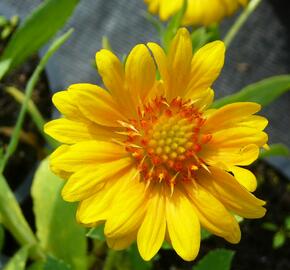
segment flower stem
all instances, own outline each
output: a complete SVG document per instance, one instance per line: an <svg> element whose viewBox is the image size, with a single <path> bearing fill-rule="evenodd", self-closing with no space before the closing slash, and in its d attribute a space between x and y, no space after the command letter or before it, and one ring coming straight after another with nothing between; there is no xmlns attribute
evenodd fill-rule
<svg viewBox="0 0 290 270"><path fill-rule="evenodd" d="M31 98L28 103L27 111L30 115L39 132L40 132L45 139L49 146L53 149L55 149L58 145L58 143L50 137L44 133L43 127L46 121L45 120L36 106L34 102L33 102ZM25 95L18 89L14 87L8 87L4 90L8 93L18 102L21 104L23 103L25 99Z"/></svg>
<svg viewBox="0 0 290 270"><path fill-rule="evenodd" d="M251 0L247 7L244 10L230 29L226 35L224 39L224 44L225 42L226 47L229 47L231 43L241 28L245 23L251 14L255 11L258 6L262 1L263 0Z"/></svg>

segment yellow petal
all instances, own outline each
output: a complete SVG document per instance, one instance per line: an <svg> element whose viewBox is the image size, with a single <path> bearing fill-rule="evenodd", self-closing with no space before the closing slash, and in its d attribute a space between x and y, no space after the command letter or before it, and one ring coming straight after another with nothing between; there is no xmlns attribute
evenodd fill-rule
<svg viewBox="0 0 290 270"><path fill-rule="evenodd" d="M143 259L147 261L151 259L158 251L162 245L165 236L166 226L165 203L165 198L163 193L162 195L162 190L157 186L152 193L150 199L149 199L145 217L139 230L137 236L137 241L139 252Z"/></svg>
<svg viewBox="0 0 290 270"><path fill-rule="evenodd" d="M107 140L111 137L115 138L119 137L114 132L114 130L88 122L79 122L63 118L61 119L53 120L44 125L44 131L53 138L63 143L69 144L73 144L78 142L90 140Z"/></svg>
<svg viewBox="0 0 290 270"><path fill-rule="evenodd" d="M85 225L94 226L99 223L104 221L110 216L112 207L117 203L116 198L116 194L117 194L123 191L124 187L127 187L128 181L132 179L136 174L136 170L133 166L128 170L124 171L123 175L116 179L110 179L100 190L96 190L95 194L84 200L80 202L77 212L77 218L78 222Z"/></svg>
<svg viewBox="0 0 290 270"><path fill-rule="evenodd" d="M192 104L201 111L203 111L207 109L212 103L214 98L214 91L210 88L207 89L196 93L194 93L194 95L190 97Z"/></svg>
<svg viewBox="0 0 290 270"><path fill-rule="evenodd" d="M116 202L113 207L110 211L110 217L107 221L105 225L105 235L110 238L114 237L115 238L122 237L127 234L135 231L139 228L144 217L147 206L145 187L144 183L139 181L139 174L133 179L128 179L131 181L127 181L127 186L121 191L116 195Z"/></svg>
<svg viewBox="0 0 290 270"><path fill-rule="evenodd" d="M255 175L250 171L246 169L236 166L232 166L228 169L234 174L234 176L240 184L244 186L245 188L251 192L253 192L256 190L257 186L257 181Z"/></svg>
<svg viewBox="0 0 290 270"><path fill-rule="evenodd" d="M236 220L226 209L219 200L218 200L201 186L196 183L194 184L189 184L185 185L186 190L190 197L196 209L198 217L201 223L201 225L214 234L224 238L232 243L239 243L241 236L239 225Z"/></svg>
<svg viewBox="0 0 290 270"><path fill-rule="evenodd" d="M82 121L87 121L87 120L83 115L75 103L75 101L72 97L68 91L60 91L53 95L52 100L57 109L66 117L69 119L73 120Z"/></svg>
<svg viewBox="0 0 290 270"><path fill-rule="evenodd" d="M173 39L169 49L168 58L168 64L170 71L170 87L168 90L167 97L170 102L174 98L178 96L182 96L182 91L186 86L188 82L190 73L190 69L192 56L192 46L189 32L186 28L182 28L178 30L176 35Z"/></svg>
<svg viewBox="0 0 290 270"><path fill-rule="evenodd" d="M236 127L234 128L230 128L216 132L212 134L212 138L209 144L207 145L210 147L216 147L220 149L227 148L233 148L235 147L240 148L246 146L250 144L255 144L260 147L264 145L268 140L268 136L265 132L259 131L253 128L243 127Z"/></svg>
<svg viewBox="0 0 290 270"><path fill-rule="evenodd" d="M130 89L130 93L135 99L136 104L139 106L149 93L155 83L156 71L155 65L152 57L148 49L145 45L141 44L134 47L130 53L127 59L125 69L127 87Z"/></svg>
<svg viewBox="0 0 290 270"><path fill-rule="evenodd" d="M148 43L147 45L151 51L153 55L157 65L159 72L164 83L167 88L168 86L170 77L168 67L168 62L167 57L163 49L158 44L154 43Z"/></svg>
<svg viewBox="0 0 290 270"><path fill-rule="evenodd" d="M266 203L253 195L245 188L237 182L237 181L233 176L226 172L218 168L210 167L210 173L205 171L199 171L197 178L200 184L217 198L224 204L226 208L232 211L240 216L247 218L259 218L264 216L266 211L262 206Z"/></svg>
<svg viewBox="0 0 290 270"><path fill-rule="evenodd" d="M223 42L219 41L214 41L204 46L195 53L192 59L191 65L190 76L189 74L190 79L185 90L184 95L184 99L189 98L197 92L210 88L213 83L219 75L224 63L225 50L225 46Z"/></svg>
<svg viewBox="0 0 290 270"><path fill-rule="evenodd" d="M114 238L106 237L106 241L108 245L108 247L113 249L116 250L122 250L128 248L136 238L136 232L132 232L134 233L131 233L122 237L116 238Z"/></svg>
<svg viewBox="0 0 290 270"><path fill-rule="evenodd" d="M61 170L72 172L77 171L87 166L92 165L98 165L104 162L107 162L117 160L128 155L124 148L114 143L99 141L85 141L73 145L66 149L65 153L59 155L51 159L51 165Z"/></svg>
<svg viewBox="0 0 290 270"><path fill-rule="evenodd" d="M159 13L161 21L162 20L166 20L171 16L173 15L181 9L183 4L183 0L173 0L175 1L160 0L161 2Z"/></svg>
<svg viewBox="0 0 290 270"><path fill-rule="evenodd" d="M214 148L204 148L200 154L200 157L205 160L207 164L212 165L220 165L225 164L227 165L223 168L227 168L227 166L235 165L244 166L250 165L252 163L258 158L259 154L259 148L256 144L252 144L241 148L236 147L234 148L225 148L219 149L218 147Z"/></svg>
<svg viewBox="0 0 290 270"><path fill-rule="evenodd" d="M199 251L200 243L200 226L198 218L196 213L192 204L185 195L180 192L176 187L173 194L173 195L167 197L166 206L166 212L167 228L172 246L177 253L182 258L187 261L191 261L195 259Z"/></svg>
<svg viewBox="0 0 290 270"><path fill-rule="evenodd" d="M122 64L115 54L108 50L104 49L96 53L96 62L99 73L106 87L112 95L113 98L116 102L121 108L122 113L128 117L134 115L135 111L134 104L132 100L131 95L129 95L125 85L125 74L124 69Z"/></svg>
<svg viewBox="0 0 290 270"><path fill-rule="evenodd" d="M67 179L70 175L72 173L69 173L61 169L57 165L54 165L54 160L58 158L60 156L65 153L69 150L69 146L65 145L62 145L58 147L49 157L50 164L50 168L52 171L54 173L60 177L64 179Z"/></svg>
<svg viewBox="0 0 290 270"><path fill-rule="evenodd" d="M69 87L69 90L75 100L75 102L82 113L84 115L89 119L94 122L101 125L112 127L118 127L121 125L117 122L125 119L119 110L117 105L108 92L101 88L95 85L87 84L76 84Z"/></svg>
<svg viewBox="0 0 290 270"><path fill-rule="evenodd" d="M148 9L150 13L154 13L154 14L158 12L160 1L161 0L144 0L145 3L149 5L148 8Z"/></svg>
<svg viewBox="0 0 290 270"><path fill-rule="evenodd" d="M259 104L251 102L236 102L238 103L234 103L227 105L223 106L223 107L215 111L207 120L203 128L204 132L209 132L211 133L222 129L231 127L236 124L236 122L247 120L246 117L248 117L257 112L262 108Z"/></svg>
<svg viewBox="0 0 290 270"><path fill-rule="evenodd" d="M127 158L123 158L115 161L103 163L101 165L97 166L92 165L79 170L70 176L63 189L62 190L62 195L63 199L70 202L83 200L94 194L100 187L100 185L112 178L120 178L124 174L124 170L129 169L129 167L133 165L133 160L129 157Z"/></svg>
<svg viewBox="0 0 290 270"><path fill-rule="evenodd" d="M119 96L123 94L124 92L124 83L125 77L123 68L122 64L115 54L114 55L111 51L103 49L96 53L96 62L99 74L100 74L105 85L107 89L111 92L113 96Z"/></svg>
<svg viewBox="0 0 290 270"><path fill-rule="evenodd" d="M252 115L247 117L240 122L237 122L236 125L239 126L243 126L257 129L258 130L264 130L268 124L268 120L264 117L256 115Z"/></svg>

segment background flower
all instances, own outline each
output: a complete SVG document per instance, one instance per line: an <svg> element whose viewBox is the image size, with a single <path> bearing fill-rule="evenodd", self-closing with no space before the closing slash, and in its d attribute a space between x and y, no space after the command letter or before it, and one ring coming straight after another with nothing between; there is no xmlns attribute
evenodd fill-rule
<svg viewBox="0 0 290 270"><path fill-rule="evenodd" d="M188 0L187 8L183 20L183 25L208 25L219 22L225 17L233 15L236 10L241 6L245 6L248 2L248 0ZM170 19L168 18L177 13L182 7L184 2L183 0L176 0L172 1L164 0L144 0L148 7L150 13L159 14L160 19L164 21Z"/></svg>

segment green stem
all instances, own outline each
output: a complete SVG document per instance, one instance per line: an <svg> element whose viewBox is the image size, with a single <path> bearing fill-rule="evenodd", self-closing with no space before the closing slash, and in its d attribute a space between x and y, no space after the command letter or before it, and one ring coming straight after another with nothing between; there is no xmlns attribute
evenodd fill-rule
<svg viewBox="0 0 290 270"><path fill-rule="evenodd" d="M3 158L0 167L0 173L3 173L5 167L8 161L11 156L15 151L17 147L20 135L21 130L24 120L25 116L33 90L45 66L49 59L58 48L68 39L72 32L72 29L65 34L56 41L52 45L41 60L28 82L25 92L25 98L22 104L20 112L11 138Z"/></svg>
<svg viewBox="0 0 290 270"><path fill-rule="evenodd" d="M245 23L249 17L255 10L262 1L263 0L252 0L244 10L230 29L226 35L224 39L224 43L225 43L227 47L229 47L231 43L241 28Z"/></svg>
<svg viewBox="0 0 290 270"><path fill-rule="evenodd" d="M120 251L116 251L111 249L109 249L107 255L103 269L104 270L114 270L117 262L119 259L119 255Z"/></svg>
<svg viewBox="0 0 290 270"><path fill-rule="evenodd" d="M30 114L31 118L36 126L38 130L42 135L51 148L54 149L58 146L58 143L45 133L43 129L44 125L46 122L44 118L42 116L40 112L31 98L28 103L27 112ZM8 87L4 89L7 92L18 102L21 104L23 103L25 99L25 95L18 89L14 87Z"/></svg>

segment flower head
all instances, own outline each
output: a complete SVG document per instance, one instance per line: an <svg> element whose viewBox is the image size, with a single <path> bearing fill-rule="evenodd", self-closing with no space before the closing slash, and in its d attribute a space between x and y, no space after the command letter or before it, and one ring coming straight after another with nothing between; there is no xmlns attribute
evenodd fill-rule
<svg viewBox="0 0 290 270"><path fill-rule="evenodd" d="M251 164L259 156L259 148L267 143L267 136L263 131L267 123L267 119L253 114L260 110L260 105L248 102L230 104L218 109L210 109L214 93L210 87L219 74L224 62L224 44L220 41L207 44L193 55L189 32L185 29L180 29L173 40L167 56L159 45L152 43L146 45L137 45L130 53L124 66L114 54L106 49L96 53L97 66L107 91L98 86L89 84L77 84L70 86L68 90L56 93L53 97L53 102L65 117L49 122L45 127L46 133L63 143L50 157L51 170L67 180L61 194L66 201L78 201L77 220L86 226L96 226L101 223L105 223L104 230L108 245L115 249L124 249L136 240L141 256L146 260L152 259L166 239L184 260L193 260L198 254L200 243L200 226L232 243L237 243L240 239L240 228L233 214L237 214L246 218L260 218L265 214L264 201L258 199L250 193L256 189L256 180L253 174L242 166ZM157 79L157 68L161 79Z"/></svg>
<svg viewBox="0 0 290 270"><path fill-rule="evenodd" d="M208 25L219 22L225 17L233 15L236 10L241 6L245 6L248 2L248 0L187 0L187 8L183 18L183 25ZM147 5L150 12L154 14L159 14L160 19L165 21L170 17L178 12L183 6L184 0L144 0Z"/></svg>

